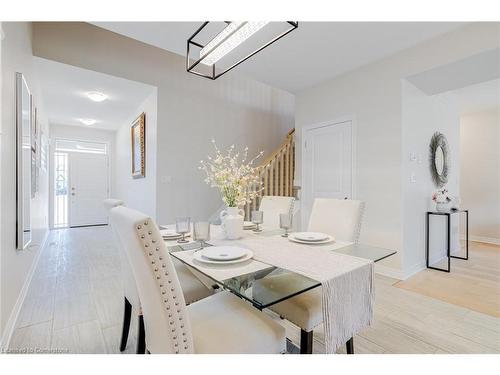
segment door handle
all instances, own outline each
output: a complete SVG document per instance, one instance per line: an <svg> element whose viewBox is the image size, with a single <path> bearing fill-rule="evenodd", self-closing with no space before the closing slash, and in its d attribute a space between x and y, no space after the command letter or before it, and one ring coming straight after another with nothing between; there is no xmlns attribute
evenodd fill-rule
<svg viewBox="0 0 500 375"><path fill-rule="evenodd" d="M73 193L70 194L73 196L77 195L73 192Z"/></svg>

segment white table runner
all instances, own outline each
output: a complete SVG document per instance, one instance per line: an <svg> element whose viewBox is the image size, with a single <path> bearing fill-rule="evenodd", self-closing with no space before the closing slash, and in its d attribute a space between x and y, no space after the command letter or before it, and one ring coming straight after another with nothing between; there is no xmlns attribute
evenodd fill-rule
<svg viewBox="0 0 500 375"><path fill-rule="evenodd" d="M264 233L260 234L245 231L244 238L234 241L225 240L219 228L213 226L211 244L218 246L230 244L234 246L240 246L251 249L254 253L254 259L301 274L322 283L322 309L325 334L326 353L333 353L363 329L371 325L374 314L374 263L367 260L333 252L331 250L352 244L343 242L321 245L311 245L295 243L278 235L269 236Z"/></svg>
<svg viewBox="0 0 500 375"><path fill-rule="evenodd" d="M295 272L321 282L322 286L322 308L325 338L326 352L333 353L348 340L372 323L374 312L374 265L372 261L333 252L331 251L352 244L345 242L338 242L321 245L311 245L295 243L272 232L264 232L257 234L245 230L243 239L237 240L225 240L219 226L211 226L212 231L210 244L217 246L229 245L242 247L250 249L254 252L254 261L243 266L222 268L203 269L204 272L218 280L222 280L261 269L269 264ZM196 268L202 269L199 263L194 264L192 257L193 250L175 254Z"/></svg>

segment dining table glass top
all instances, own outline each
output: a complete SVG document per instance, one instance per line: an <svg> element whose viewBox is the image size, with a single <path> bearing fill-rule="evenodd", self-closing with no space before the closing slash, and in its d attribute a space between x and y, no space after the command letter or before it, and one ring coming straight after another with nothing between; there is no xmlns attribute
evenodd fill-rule
<svg viewBox="0 0 500 375"><path fill-rule="evenodd" d="M216 285L230 291L240 297L249 301L257 308L262 309L318 287L321 283L301 274L252 259L250 264L241 266L220 266L230 271L219 272L214 268L210 268L205 265L201 265L192 259L192 254L199 250L199 244L192 242L188 244L178 244L172 241L165 241L172 256L194 270L202 274ZM392 255L397 251L361 244L347 244L341 247L333 246L331 251L376 262ZM268 231L267 233L261 232L261 237L278 236L283 232L275 231ZM235 272L230 272L232 267Z"/></svg>

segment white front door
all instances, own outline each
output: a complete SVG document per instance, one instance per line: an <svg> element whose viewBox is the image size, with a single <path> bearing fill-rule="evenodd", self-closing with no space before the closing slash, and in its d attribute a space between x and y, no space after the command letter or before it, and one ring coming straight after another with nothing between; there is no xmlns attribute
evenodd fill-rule
<svg viewBox="0 0 500 375"><path fill-rule="evenodd" d="M345 121L316 127L306 128L303 132L303 163L302 172L303 190L302 195L303 199L302 208L302 229L307 229L312 206L315 198L327 198L348 199L352 198L352 121Z"/></svg>
<svg viewBox="0 0 500 375"><path fill-rule="evenodd" d="M79 153L75 152L69 154L70 194L69 221L69 227L107 224L107 215L102 201L108 197L108 157L106 154L88 153Z"/></svg>

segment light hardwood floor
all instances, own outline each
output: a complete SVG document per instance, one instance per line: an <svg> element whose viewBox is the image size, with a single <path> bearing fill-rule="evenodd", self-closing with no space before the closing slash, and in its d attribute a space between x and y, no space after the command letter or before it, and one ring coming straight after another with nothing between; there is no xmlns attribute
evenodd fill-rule
<svg viewBox="0 0 500 375"><path fill-rule="evenodd" d="M96 227L53 231L50 236L49 244L42 255L20 315L9 347L15 351L48 351L78 353L118 353L122 316L123 312L118 250L114 245L111 231L106 227ZM397 281L386 277L376 276L376 289L375 323L355 338L355 353L500 353L500 319L495 317L394 286ZM324 353L322 330L317 329L314 338L314 353ZM287 328L287 335L297 344L299 330L291 324L275 318ZM136 327L134 323L126 353L134 353Z"/></svg>
<svg viewBox="0 0 500 375"><path fill-rule="evenodd" d="M397 287L419 293L447 302L500 318L500 246L476 242L470 242L469 257L468 261L457 259L451 259L451 272L449 273L426 270L404 281L395 284Z"/></svg>

